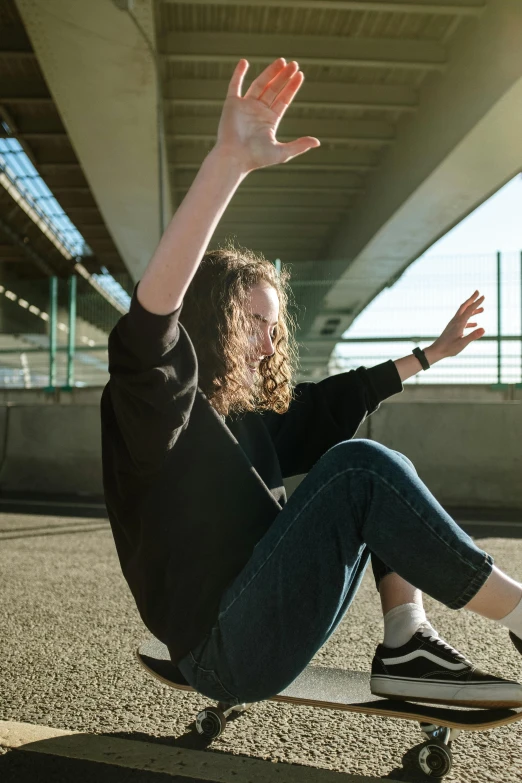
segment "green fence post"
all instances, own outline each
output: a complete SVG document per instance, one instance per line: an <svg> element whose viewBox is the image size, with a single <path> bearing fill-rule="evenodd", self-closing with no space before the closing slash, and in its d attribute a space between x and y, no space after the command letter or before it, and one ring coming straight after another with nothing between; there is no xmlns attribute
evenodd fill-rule
<svg viewBox="0 0 522 783"><path fill-rule="evenodd" d="M520 292L520 350L520 371L521 375L520 378L520 382L516 387L522 387L522 251L520 251L520 284L519 288Z"/></svg>
<svg viewBox="0 0 522 783"><path fill-rule="evenodd" d="M67 360L67 370L65 390L72 390L74 383L74 369L75 347L76 306L77 282L76 275L72 275L68 281L68 291L69 295L68 308L68 326L69 330L68 335Z"/></svg>
<svg viewBox="0 0 522 783"><path fill-rule="evenodd" d="M49 376L48 391L54 391L56 383L56 365L57 343L57 310L58 288L58 278L53 275L50 279L49 318Z"/></svg>
<svg viewBox="0 0 522 783"><path fill-rule="evenodd" d="M499 250L497 253L497 385L501 386L502 360L502 329L501 306L502 297L501 286L502 281L501 274L501 254Z"/></svg>

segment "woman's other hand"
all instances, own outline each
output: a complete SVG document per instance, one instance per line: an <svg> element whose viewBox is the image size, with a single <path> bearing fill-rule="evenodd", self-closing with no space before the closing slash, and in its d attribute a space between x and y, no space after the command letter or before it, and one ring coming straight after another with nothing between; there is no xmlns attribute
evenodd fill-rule
<svg viewBox="0 0 522 783"><path fill-rule="evenodd" d="M286 162L292 158L320 145L319 140L314 137L305 136L288 143L277 142L276 135L278 125L303 82L304 76L296 62L288 63L281 57L269 65L252 83L242 98L241 93L243 81L249 66L248 60L242 59L237 65L230 82L218 129L216 148L235 159L245 173L257 169Z"/></svg>
<svg viewBox="0 0 522 783"><path fill-rule="evenodd" d="M427 350L439 359L457 355L472 342L482 337L486 331L482 328L477 328L477 323L469 320L484 311L482 304L485 297L480 295L479 291L475 291L472 296L461 305L440 336ZM472 328L475 330L465 335L465 330Z"/></svg>

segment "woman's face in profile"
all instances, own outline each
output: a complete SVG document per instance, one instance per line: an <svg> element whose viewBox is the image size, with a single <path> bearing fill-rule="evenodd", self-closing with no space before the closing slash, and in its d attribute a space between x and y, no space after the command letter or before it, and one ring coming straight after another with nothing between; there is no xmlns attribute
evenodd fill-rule
<svg viewBox="0 0 522 783"><path fill-rule="evenodd" d="M279 316L279 299L276 291L268 282L261 282L252 288L250 292L250 311L253 322L253 333L249 339L251 350L246 358L247 368L247 376L244 381L249 388L257 379L260 361L274 354L274 342Z"/></svg>

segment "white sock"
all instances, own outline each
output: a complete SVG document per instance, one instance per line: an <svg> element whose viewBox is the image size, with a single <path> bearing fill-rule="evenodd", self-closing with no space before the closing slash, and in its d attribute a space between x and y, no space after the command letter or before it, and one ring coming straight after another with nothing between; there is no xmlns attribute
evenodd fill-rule
<svg viewBox="0 0 522 783"><path fill-rule="evenodd" d="M522 599L511 612L502 619L498 620L499 624L509 629L518 637L522 640Z"/></svg>
<svg viewBox="0 0 522 783"><path fill-rule="evenodd" d="M408 642L418 629L420 625L425 624L431 628L427 620L424 608L415 603L407 603L396 607L388 612L384 616L384 639L383 643L386 647L393 648L398 648Z"/></svg>

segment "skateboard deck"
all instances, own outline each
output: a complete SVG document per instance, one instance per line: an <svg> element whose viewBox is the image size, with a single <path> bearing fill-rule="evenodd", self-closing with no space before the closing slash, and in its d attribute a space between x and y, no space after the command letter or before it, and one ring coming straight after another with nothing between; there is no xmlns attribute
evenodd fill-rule
<svg viewBox="0 0 522 783"><path fill-rule="evenodd" d="M415 721L421 723L421 729L428 741L419 754L419 763L423 771L429 775L441 777L451 769L451 758L450 743L462 731L490 729L508 724L522 719L522 708L497 708L493 709L445 706L382 698L371 693L369 672L352 671L309 665L284 691L271 697L269 701L288 703ZM157 640L152 639L141 644L136 652L139 662L152 676L173 688L186 691L194 690L185 680L177 668L172 664L167 647ZM224 728L227 715L234 711L243 711L247 705L241 705L227 709L226 705L219 705L217 710L206 710L199 714L196 723L199 733L205 734L200 725L209 715L215 719L216 731L206 733L209 738L217 737Z"/></svg>

